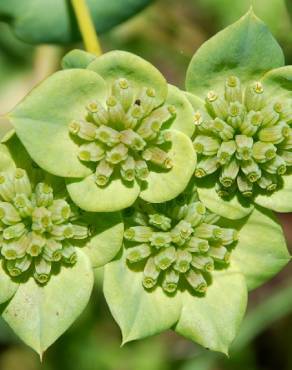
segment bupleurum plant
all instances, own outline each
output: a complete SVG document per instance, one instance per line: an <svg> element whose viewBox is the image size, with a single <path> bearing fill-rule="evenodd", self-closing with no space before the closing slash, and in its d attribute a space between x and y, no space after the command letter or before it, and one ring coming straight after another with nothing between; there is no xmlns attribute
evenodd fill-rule
<svg viewBox="0 0 292 370"><path fill-rule="evenodd" d="M124 212L129 216L125 218L128 225L124 234L127 262L130 267L143 262L143 279L142 283L145 289L151 289L159 284L166 293L173 293L184 283L193 291L199 293L205 293L210 279L210 275L216 267L226 267L229 263L231 251L236 244L238 237L237 230L230 228L222 228L216 224L220 217L213 213L209 212L199 200L195 192L185 201L183 195L167 204L152 205L139 200L133 208Z"/></svg>
<svg viewBox="0 0 292 370"><path fill-rule="evenodd" d="M53 267L56 263L74 265L77 258L75 248L77 241L89 238L89 230L87 225L78 224L79 213L74 212L76 207L72 208L66 199L54 199L54 190L47 182L39 182L33 187L25 170L17 167L14 171L0 173L0 219L1 225L0 238L1 242L0 249L4 268L11 277L16 277L28 272L37 282L44 284L48 282Z"/></svg>
<svg viewBox="0 0 292 370"><path fill-rule="evenodd" d="M5 144L0 144L0 304L6 303L2 313L3 317L21 339L36 350L41 355L72 323L85 307L92 291L94 278L93 268L104 265L116 255L122 245L124 229L120 213L103 214L87 213L79 209L69 198L63 179L57 178L43 171L31 160L16 136L12 133L5 138Z"/></svg>
<svg viewBox="0 0 292 370"><path fill-rule="evenodd" d="M78 156L81 161L96 163L95 180L96 184L101 187L106 186L116 171L125 182L132 183L135 178L142 181L146 181L149 174L148 164L153 164L166 171L172 168L172 161L162 146L171 141L171 133L166 130L161 130L163 125L174 118L176 111L173 105L164 105L155 109L155 90L150 88L142 88L140 92L132 87L127 79L121 78L115 81L111 88L111 94L106 101L105 107L98 101L90 102L87 107L88 114L85 120L69 122L69 130L73 137L81 139L81 143Z"/></svg>
<svg viewBox="0 0 292 370"><path fill-rule="evenodd" d="M253 289L268 280L290 260L281 227L273 217L272 212L254 209L250 215L240 220L231 220L221 217L216 213L210 211L199 198L195 184L193 180L184 192L172 201L154 205L138 199L133 206L123 211L125 227L123 249L116 259L105 266L104 285L105 298L114 317L121 329L123 337L123 343L155 334L170 328L192 340L210 349L227 353L229 345L235 336L246 307L246 288Z"/></svg>
<svg viewBox="0 0 292 370"><path fill-rule="evenodd" d="M81 208L88 211L116 211L130 206L139 197L149 202L162 202L174 198L185 188L193 173L196 162L196 156L190 138L195 129L192 106L182 92L173 86L167 84L163 76L149 63L130 53L115 51L105 54L86 64L87 53L74 51L64 58L63 66L68 69L53 74L23 100L10 115L11 120L19 137L35 162L42 168L55 175L67 178L67 189L73 201ZM83 68L69 68L76 65Z"/></svg>
<svg viewBox="0 0 292 370"><path fill-rule="evenodd" d="M292 134L291 125L292 121L291 66L283 67L284 61L282 50L265 25L251 11L240 20L219 33L202 45L195 54L188 68L186 79L187 95L194 106L197 128L193 139L194 147L199 157L195 175L200 181L200 198L205 200L211 209L216 209L235 218L249 213L255 203L277 211L286 212L291 211L292 179L291 175L292 155Z"/></svg>

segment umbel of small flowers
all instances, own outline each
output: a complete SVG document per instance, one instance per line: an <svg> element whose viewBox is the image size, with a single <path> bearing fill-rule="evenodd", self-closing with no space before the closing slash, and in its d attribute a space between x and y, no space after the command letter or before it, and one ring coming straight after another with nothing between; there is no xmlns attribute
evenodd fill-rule
<svg viewBox="0 0 292 370"><path fill-rule="evenodd" d="M203 119L200 110L196 112L197 133L194 142L194 147L199 155L199 161L194 175L200 179L218 171L217 192L222 197L233 194L237 190L245 197L252 197L256 192L261 191L271 193L279 188L281 184L281 178L292 164L292 130L290 126L292 122L292 99L288 98L268 97L265 91L264 84L259 81L252 82L243 89L239 78L231 75L226 79L224 87L224 94L220 95L213 91L209 91L206 98L206 108L212 119Z"/></svg>
<svg viewBox="0 0 292 370"><path fill-rule="evenodd" d="M90 229L85 225L78 223L79 213L77 207L71 205L66 199L54 197L53 187L44 182L39 182L33 187L26 172L19 167L12 171L0 173L0 258L4 264L5 270L11 277L28 276L32 275L39 284L46 284L50 278L51 272L54 265L75 265L77 257L75 247L79 240L88 238Z"/></svg>
<svg viewBox="0 0 292 370"><path fill-rule="evenodd" d="M135 206L125 211L126 219L129 226L124 233L125 245L127 249L126 256L129 268L142 263L144 272L142 284L147 291L158 285L167 293L173 293L184 283L195 293L206 293L210 274L218 267L228 267L231 251L236 245L238 234L236 230L231 228L224 228L217 225L220 217L209 211L198 199L197 192L192 193L185 193L174 200L164 204L154 205L139 200Z"/></svg>
<svg viewBox="0 0 292 370"><path fill-rule="evenodd" d="M111 85L111 93L106 101L106 107L98 100L89 103L86 108L88 113L84 120L73 120L68 126L73 138L80 138L79 157L80 161L96 163L95 181L98 186L106 186L115 172L118 172L122 179L127 182L132 182L135 178L139 180L146 180L149 174L148 165L154 165L165 170L172 168L172 160L167 156L167 151L163 145L170 141L170 133L166 130L161 131L162 126L175 116L176 110L173 105L165 104L156 108L156 91L152 88L135 89L126 78L119 78Z"/></svg>

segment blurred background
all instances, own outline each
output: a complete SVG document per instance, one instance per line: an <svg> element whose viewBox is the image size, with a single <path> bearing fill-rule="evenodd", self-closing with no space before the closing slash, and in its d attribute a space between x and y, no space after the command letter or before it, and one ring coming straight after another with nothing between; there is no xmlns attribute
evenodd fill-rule
<svg viewBox="0 0 292 370"><path fill-rule="evenodd" d="M213 354L171 332L120 347L120 333L110 314L102 295L102 271L96 271L96 287L90 303L85 311L70 329L47 351L41 365L37 355L31 350L20 342L4 322L0 320L0 370L176 370L292 370L292 272L290 264L275 278L267 284L251 293L247 316L244 321L240 333L231 350L229 359L219 354ZM199 46L218 31L243 15L250 5L250 0L158 0L152 1L143 11L102 34L101 41L104 51L115 49L127 50L138 54L151 62L162 71L169 81L183 88L185 72L191 57ZM54 71L60 68L60 61L66 51L83 45L73 42L62 45L31 45L18 39L6 21L11 19L3 10L9 0L0 0L0 137L11 127L4 116L33 86ZM292 8L290 0L286 3L282 0L254 0L253 4L256 14L266 22L283 48L287 64L292 64L292 23L288 11ZM278 215L283 225L290 250L292 245L292 218L287 215ZM28 0L17 0L19 5Z"/></svg>

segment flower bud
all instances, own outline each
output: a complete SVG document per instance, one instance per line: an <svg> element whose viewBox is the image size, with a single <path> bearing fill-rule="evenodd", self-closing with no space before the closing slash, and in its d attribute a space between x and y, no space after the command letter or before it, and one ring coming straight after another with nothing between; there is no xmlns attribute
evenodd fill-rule
<svg viewBox="0 0 292 370"><path fill-rule="evenodd" d="M259 82L254 82L254 83L247 87L245 91L245 97L244 101L248 111L258 111L262 109L264 107L265 103L265 99L264 90L262 84Z"/></svg>
<svg viewBox="0 0 292 370"><path fill-rule="evenodd" d="M202 294L206 292L207 288L207 284L204 278L201 273L195 271L191 269L185 274L186 279L191 287L197 292Z"/></svg>
<svg viewBox="0 0 292 370"><path fill-rule="evenodd" d="M147 164L144 160L139 160L135 162L135 169L136 175L141 181L146 180L149 174L149 172Z"/></svg>
<svg viewBox="0 0 292 370"><path fill-rule="evenodd" d="M133 105L124 117L123 122L126 129L134 129L137 125L140 120L143 116L143 111L141 107L136 105Z"/></svg>
<svg viewBox="0 0 292 370"><path fill-rule="evenodd" d="M97 101L96 101L89 103L86 108L87 108L89 115L89 117L95 124L99 126L103 125L107 125L109 120L109 116L107 110L103 107L101 103Z"/></svg>
<svg viewBox="0 0 292 370"><path fill-rule="evenodd" d="M290 133L290 131L289 127L286 122L282 121L279 122L279 123L273 126L269 127L262 128L258 133L258 137L260 141L274 143L272 144L277 144L284 140L284 139L289 137Z"/></svg>
<svg viewBox="0 0 292 370"><path fill-rule="evenodd" d="M128 149L124 144L120 143L112 148L111 150L106 152L106 158L107 162L112 163L110 164L115 164L119 163L127 158L128 153Z"/></svg>
<svg viewBox="0 0 292 370"><path fill-rule="evenodd" d="M121 129L124 127L122 122L125 115L125 112L121 103L120 103L113 95L108 98L106 102L108 109L109 120L114 128Z"/></svg>
<svg viewBox="0 0 292 370"><path fill-rule="evenodd" d="M51 229L51 235L54 236L55 239L58 240L70 239L75 237L74 232L76 232L77 234L76 225L74 225L74 226L70 223L66 224L58 225L53 225ZM87 233L87 228L86 231Z"/></svg>
<svg viewBox="0 0 292 370"><path fill-rule="evenodd" d="M156 284L159 276L160 270L156 265L154 262L154 257L149 257L144 268L143 275L143 283L142 281L143 286L147 289L149 289L153 288Z"/></svg>
<svg viewBox="0 0 292 370"><path fill-rule="evenodd" d="M51 263L41 258L37 259L36 259L34 263L35 267L34 277L36 281L40 283L40 284L44 284L47 283L50 277L51 269Z"/></svg>
<svg viewBox="0 0 292 370"><path fill-rule="evenodd" d="M239 165L235 159L232 159L229 163L223 166L221 174L219 178L219 180L224 187L230 187L234 182L238 174L239 170Z"/></svg>
<svg viewBox="0 0 292 370"><path fill-rule="evenodd" d="M35 231L40 232L51 231L52 225L53 227L51 216L51 212L47 210L47 209L43 207L38 207L40 208L35 208L32 214L32 230Z"/></svg>
<svg viewBox="0 0 292 370"><path fill-rule="evenodd" d="M206 102L207 109L209 110L210 114L214 117L218 117L224 120L228 115L228 105L225 100L218 96L214 91L210 91L207 95Z"/></svg>
<svg viewBox="0 0 292 370"><path fill-rule="evenodd" d="M176 258L176 251L175 247L171 246L165 248L161 248L154 258L154 261L156 265L159 269L164 270L168 269L175 260Z"/></svg>
<svg viewBox="0 0 292 370"><path fill-rule="evenodd" d="M137 134L137 133L130 129L126 130L125 130L120 133L120 142L126 145L132 149L136 151L142 151L146 145L146 142L142 139L140 135Z"/></svg>
<svg viewBox="0 0 292 370"><path fill-rule="evenodd" d="M90 142L92 143L84 144L80 145L78 155L79 159L83 161L88 161L97 162L101 160L104 156L105 154L105 148L103 144L96 142Z"/></svg>
<svg viewBox="0 0 292 370"><path fill-rule="evenodd" d="M24 223L17 223L17 224L10 226L6 227L3 231L2 235L5 240L16 239L17 239L23 235L26 231L26 227Z"/></svg>
<svg viewBox="0 0 292 370"><path fill-rule="evenodd" d="M209 247L208 241L204 239L198 238L193 236L190 239L185 245L186 245L188 251L192 253L204 253L208 251Z"/></svg>
<svg viewBox="0 0 292 370"><path fill-rule="evenodd" d="M182 249L178 249L176 252L176 259L173 267L177 272L184 273L189 270L191 261L192 261L192 254L187 250Z"/></svg>
<svg viewBox="0 0 292 370"><path fill-rule="evenodd" d="M242 123L244 116L245 111L243 105L237 101L230 103L228 112L227 123L233 127L234 129L238 129Z"/></svg>
<svg viewBox="0 0 292 370"><path fill-rule="evenodd" d="M214 239L220 239L222 234L222 232L221 228L215 225L205 224L207 223L203 223L194 229L194 234L193 234L195 237L209 240Z"/></svg>
<svg viewBox="0 0 292 370"><path fill-rule="evenodd" d="M250 159L252 155L253 140L252 138L245 135L236 135L235 139L236 145L236 155L237 159L246 161Z"/></svg>
<svg viewBox="0 0 292 370"><path fill-rule="evenodd" d="M127 251L127 261L129 261L131 263L136 263L141 261L146 258L150 256L151 252L151 248L149 244L144 243L137 246L129 248Z"/></svg>
<svg viewBox="0 0 292 370"><path fill-rule="evenodd" d="M26 252L27 253L32 257L35 257L41 254L45 245L47 241L46 239L41 236L41 235L34 232L30 232L32 233L29 233L28 240L29 240L28 245Z"/></svg>
<svg viewBox="0 0 292 370"><path fill-rule="evenodd" d="M168 169L172 168L172 162L165 151L157 147L151 146L153 147L148 147L142 154L143 159L150 162L163 168Z"/></svg>
<svg viewBox="0 0 292 370"><path fill-rule="evenodd" d="M18 194L23 194L29 196L30 196L32 192L31 185L30 181L26 172L26 171L20 168L17 168L15 171L14 180L15 192Z"/></svg>
<svg viewBox="0 0 292 370"><path fill-rule="evenodd" d="M291 151L283 150L281 151L279 151L279 155L285 162L287 167L288 166L292 166L292 153Z"/></svg>
<svg viewBox="0 0 292 370"><path fill-rule="evenodd" d="M251 197L253 194L253 183L247 180L247 178L243 176L238 176L237 179L237 184L239 192L245 197Z"/></svg>
<svg viewBox="0 0 292 370"><path fill-rule="evenodd" d="M109 146L113 146L119 143L120 141L120 133L114 129L110 127L102 125L96 131L96 139L97 139L103 143L104 143Z"/></svg>
<svg viewBox="0 0 292 370"><path fill-rule="evenodd" d="M242 100L242 94L240 80L235 76L229 76L226 81L225 84L225 100L229 102L234 102L236 101L241 102Z"/></svg>
<svg viewBox="0 0 292 370"><path fill-rule="evenodd" d="M156 98L155 100L156 95L156 91L152 88L144 88L141 93L136 100L135 103L140 103L141 108L142 107L144 114L144 116L148 115L155 107L156 103Z"/></svg>
<svg viewBox="0 0 292 370"><path fill-rule="evenodd" d="M52 262L60 261L63 255L62 254L62 249L63 247L61 242L57 242L56 240L52 239L48 239L44 248L43 256L45 260Z"/></svg>
<svg viewBox="0 0 292 370"><path fill-rule="evenodd" d="M204 223L214 224L218 222L220 220L220 216L216 214L209 211L208 211L205 216L204 219Z"/></svg>
<svg viewBox="0 0 292 370"><path fill-rule="evenodd" d="M65 263L67 263L71 265L73 265L75 264L77 260L77 256L76 252L75 247L74 247L69 243L64 243L62 251L62 257Z"/></svg>
<svg viewBox="0 0 292 370"><path fill-rule="evenodd" d="M265 173L258 181L257 183L262 189L267 191L272 192L276 190L278 186L277 176L276 175L272 175L268 173Z"/></svg>
<svg viewBox="0 0 292 370"><path fill-rule="evenodd" d="M18 194L14 197L13 202L13 203L17 211L21 218L25 218L31 216L31 215L33 211L33 205L32 203L27 196L28 195L22 194ZM0 212L1 214L1 210Z"/></svg>
<svg viewBox="0 0 292 370"><path fill-rule="evenodd" d="M166 231L170 229L171 227L171 219L163 215L163 214L156 213L154 214L149 215L149 224L150 224L161 230Z"/></svg>
<svg viewBox="0 0 292 370"><path fill-rule="evenodd" d="M251 160L246 161L242 162L241 167L242 171L246 176L249 182L250 181L252 183L256 182L261 176L261 170L257 163L251 159Z"/></svg>
<svg viewBox="0 0 292 370"><path fill-rule="evenodd" d="M218 162L222 165L226 164L230 161L236 150L236 144L234 140L232 140L230 141L222 142L220 147L217 153Z"/></svg>
<svg viewBox="0 0 292 370"><path fill-rule="evenodd" d="M24 272L28 270L30 266L32 261L30 257L28 256L24 256L24 257L14 260L8 260L6 264L6 266L10 276L15 277L19 276L20 275Z"/></svg>
<svg viewBox="0 0 292 370"><path fill-rule="evenodd" d="M222 140L227 141L233 139L234 133L235 132L233 128L221 119L217 117L212 121L208 124L210 125L210 129L222 139Z"/></svg>
<svg viewBox="0 0 292 370"><path fill-rule="evenodd" d="M263 118L261 113L259 112L249 111L251 112L248 112L246 117L244 121L240 124L240 130L243 135L249 136L253 136L258 130L261 125Z"/></svg>
<svg viewBox="0 0 292 370"><path fill-rule="evenodd" d="M166 232L153 232L149 240L152 246L154 246L157 248L159 248L168 247L172 240L170 234Z"/></svg>
<svg viewBox="0 0 292 370"><path fill-rule="evenodd" d="M214 155L214 157L207 157L200 159L200 160L197 165L195 172L195 176L199 178L201 178L213 173L218 169L218 164L217 159Z"/></svg>
<svg viewBox="0 0 292 370"><path fill-rule="evenodd" d="M125 112L128 111L128 110L133 103L134 99L134 89L132 88L127 80L123 78L119 78L121 79L116 80L113 85L112 88L112 93L120 102Z"/></svg>
<svg viewBox="0 0 292 370"><path fill-rule="evenodd" d="M265 127L270 127L276 124L280 118L280 114L277 112L275 110L273 105L267 105L261 112L263 117L262 126Z"/></svg>
<svg viewBox="0 0 292 370"><path fill-rule="evenodd" d="M45 183L38 183L35 188L36 202L37 206L40 207L47 207L51 205L53 201L53 191L52 187Z"/></svg>
<svg viewBox="0 0 292 370"><path fill-rule="evenodd" d="M230 252L223 246L219 246L221 247L211 247L209 251L209 255L217 262L229 263L230 259Z"/></svg>
<svg viewBox="0 0 292 370"><path fill-rule="evenodd" d="M190 204L187 207L185 215L184 220L191 224L192 227L194 227L198 225L203 219L205 215L206 211L206 209L202 202L195 202Z"/></svg>
<svg viewBox="0 0 292 370"><path fill-rule="evenodd" d="M12 225L17 223L21 221L21 217L20 217L18 212L16 208L11 204L7 202L1 202L0 200L0 220L6 225Z"/></svg>
<svg viewBox="0 0 292 370"><path fill-rule="evenodd" d="M1 255L7 260L13 260L17 258L21 258L25 256L27 247L28 245L28 239L25 234L22 237L17 240L7 241L9 242L3 242L1 250Z"/></svg>
<svg viewBox="0 0 292 370"><path fill-rule="evenodd" d="M0 173L0 197L5 201L11 201L15 196L15 191L14 182L10 175L7 173Z"/></svg>
<svg viewBox="0 0 292 370"><path fill-rule="evenodd" d="M191 263L192 266L197 269L200 270L211 273L214 269L214 263L212 258L207 256L199 256L193 255Z"/></svg>
<svg viewBox="0 0 292 370"><path fill-rule="evenodd" d="M276 156L277 148L271 143L267 143L259 141L255 143L254 144L252 150L252 155L255 160L260 163L263 163L268 161L272 159Z"/></svg>
<svg viewBox="0 0 292 370"><path fill-rule="evenodd" d="M61 199L56 199L58 200L54 200L52 204L48 209L51 213L51 218L54 223L57 224L63 223L69 219L71 215L71 209L69 205L65 200Z"/></svg>
<svg viewBox="0 0 292 370"><path fill-rule="evenodd" d="M165 292L170 293L170 294L175 292L176 291L179 280L179 273L174 270L170 269L165 272L162 283L162 287Z"/></svg>
<svg viewBox="0 0 292 370"><path fill-rule="evenodd" d="M69 131L72 135L76 135L82 139L89 141L91 141L95 140L97 130L95 125L89 122L81 120L77 121L78 120L73 120L69 125Z"/></svg>
<svg viewBox="0 0 292 370"><path fill-rule="evenodd" d="M124 238L130 241L141 242L141 243L148 242L150 239L153 233L152 229L150 227L144 226L134 226L125 230L124 234Z"/></svg>
<svg viewBox="0 0 292 370"><path fill-rule="evenodd" d="M128 156L126 160L121 163L121 174L122 178L126 181L133 181L135 177L135 166L136 164L134 158L130 156Z"/></svg>
<svg viewBox="0 0 292 370"><path fill-rule="evenodd" d="M89 230L87 226L79 224L72 224L73 230L74 239L80 240L85 239L89 237Z"/></svg>
<svg viewBox="0 0 292 370"><path fill-rule="evenodd" d="M100 161L97 166L95 176L95 180L96 184L100 186L104 186L108 183L113 172L113 165L109 163L105 160L104 159Z"/></svg>
<svg viewBox="0 0 292 370"><path fill-rule="evenodd" d="M193 144L194 148L197 153L202 154L208 156L212 156L216 154L220 146L220 141L214 137L202 135L197 135L199 136L196 136L194 141Z"/></svg>
<svg viewBox="0 0 292 370"><path fill-rule="evenodd" d="M221 243L225 246L225 245L229 245L233 243L234 242L238 241L238 231L234 229L230 228L222 228L221 230L222 234L220 239Z"/></svg>
<svg viewBox="0 0 292 370"><path fill-rule="evenodd" d="M263 164L262 167L265 171L271 174L272 174L284 175L287 169L286 164L284 159L278 155L275 155L277 156L270 161Z"/></svg>

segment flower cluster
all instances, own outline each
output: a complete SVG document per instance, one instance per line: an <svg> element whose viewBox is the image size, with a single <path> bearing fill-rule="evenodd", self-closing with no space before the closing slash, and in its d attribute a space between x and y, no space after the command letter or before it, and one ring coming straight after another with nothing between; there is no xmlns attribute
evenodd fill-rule
<svg viewBox="0 0 292 370"><path fill-rule="evenodd" d="M291 99L268 99L262 82L255 82L249 85L242 91L240 79L231 75L225 82L225 91L223 97L211 90L207 95L205 107L213 120L203 120L200 111L196 113L197 134L194 140L194 147L199 155L199 161L195 173L196 177L201 178L214 173L219 169L217 191L221 197L233 194L237 189L244 197L250 197L261 191L271 193L281 186L281 177L286 173L287 167L292 166L292 131L289 125L292 123L292 108Z"/></svg>
<svg viewBox="0 0 292 370"><path fill-rule="evenodd" d="M172 168L172 162L163 146L170 138L167 131L161 129L163 125L175 116L175 107L171 105L164 105L156 108L156 94L155 89L149 88L135 89L125 78L119 78L112 84L111 94L106 101L106 107L100 101L93 101L87 105L88 113L85 120L73 121L69 123L69 130L73 137L81 139L79 149L79 160L86 162L92 162L96 163L95 181L98 186L104 186L109 182L115 171L119 171L121 178L127 182L132 182L135 178L145 181L149 173L148 167L149 163L166 170Z"/></svg>
<svg viewBox="0 0 292 370"><path fill-rule="evenodd" d="M53 265L57 263L72 265L76 262L76 255L75 248L77 240L86 239L90 234L87 226L75 222L79 217L78 208L70 206L66 200L61 198L55 200L52 187L44 182L40 182L33 188L25 170L18 168L11 172L1 172L0 177L0 257L4 263L5 269L12 278L27 273L31 274L38 283L44 284L49 280Z"/></svg>
<svg viewBox="0 0 292 370"><path fill-rule="evenodd" d="M157 285L161 285L162 289L168 293L174 293L185 280L194 292L204 293L208 285L208 276L217 266L228 265L231 251L235 245L238 238L237 230L230 228L223 228L217 225L219 218L216 214L209 212L198 199L196 192L186 200L185 194L168 203L157 205L153 205L140 201L132 209L128 209L128 222L132 225L125 230L124 236L127 249L127 260L130 265L144 261L143 285L145 289L150 289Z"/></svg>

